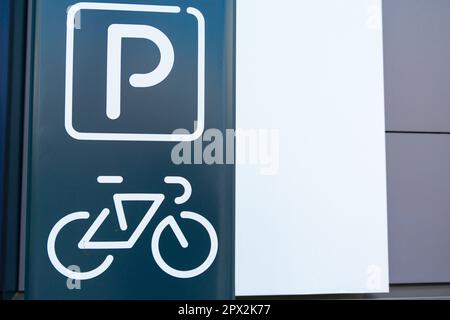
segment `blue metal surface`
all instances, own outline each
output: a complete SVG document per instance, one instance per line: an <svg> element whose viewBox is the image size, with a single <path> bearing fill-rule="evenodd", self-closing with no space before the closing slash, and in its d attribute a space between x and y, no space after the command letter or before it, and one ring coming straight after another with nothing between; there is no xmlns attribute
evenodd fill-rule
<svg viewBox="0 0 450 320"><path fill-rule="evenodd" d="M25 59L26 1L22 0L9 1L4 0L0 2L0 120L0 246L0 287L3 298L9 298L16 293L18 285L18 275L19 229L21 188L23 109L25 68L24 70Z"/></svg>
<svg viewBox="0 0 450 320"><path fill-rule="evenodd" d="M6 214L4 208L4 186L5 176L4 172L6 132L6 113L8 102L8 98L7 94L8 90L9 60L10 45L9 41L10 23L10 0L1 0L0 3L0 291L3 293L5 289L5 267L6 259L5 252L6 240L7 242L5 229L6 225Z"/></svg>

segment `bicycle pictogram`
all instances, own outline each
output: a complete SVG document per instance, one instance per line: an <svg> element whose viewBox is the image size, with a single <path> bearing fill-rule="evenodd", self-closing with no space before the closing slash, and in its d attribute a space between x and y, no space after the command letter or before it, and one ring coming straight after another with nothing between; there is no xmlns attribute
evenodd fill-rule
<svg viewBox="0 0 450 320"><path fill-rule="evenodd" d="M128 250L133 248L165 200L164 194L150 193L136 193L130 194L118 193L113 195L114 205L120 229L125 232L128 228L123 202L132 201L145 201L153 203L135 230L127 241L92 241L93 237L104 222L111 214L111 210L107 208L103 209L79 242L77 247L82 250ZM204 262L194 269L186 270L179 270L169 265L163 258L160 251L160 241L163 231L167 228L171 228L181 246L187 248L189 243L174 216L170 215L163 219L156 227L151 240L151 249L155 262L167 274L174 277L184 279L197 277L209 269L215 260L218 250L218 237L213 225L204 217L197 213L189 211L180 211L180 218L195 221L201 225L209 235L210 247L209 253ZM88 212L80 212L69 213L56 223L49 235L47 243L48 255L52 264L58 272L68 278L76 280L87 280L96 278L105 272L112 264L114 260L114 255L108 255L100 265L94 269L86 272L75 272L64 266L59 259L55 249L58 236L68 224L81 220L88 220L92 215ZM180 177L166 177L164 181L168 184L181 185L184 190L184 194L174 200L177 205L184 205L192 196L192 186L187 179Z"/></svg>

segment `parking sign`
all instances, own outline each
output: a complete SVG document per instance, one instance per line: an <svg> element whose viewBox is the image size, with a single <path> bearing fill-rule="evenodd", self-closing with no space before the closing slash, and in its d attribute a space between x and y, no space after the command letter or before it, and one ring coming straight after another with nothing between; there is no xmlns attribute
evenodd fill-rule
<svg viewBox="0 0 450 320"><path fill-rule="evenodd" d="M66 77L65 124L67 132L74 138L80 140L142 141L194 141L202 136L205 124L205 18L199 9L192 7L187 7L183 13L181 6L147 5L108 3L91 3L78 3L69 8L67 19L66 64ZM96 11L157 14L162 16L167 15L164 19L170 20L173 16L186 14L191 16L191 23L196 25L197 31L191 39L193 43L197 40L197 52L192 61L186 61L192 65L197 64L197 72L190 75L191 80L197 79L197 94L196 123L192 133L183 135L153 132L132 133L122 132L102 132L98 130L91 132L83 132L74 127L74 95L73 91L74 77L74 59L75 31L77 15L80 16L82 11ZM127 39L143 39L151 41L158 49L160 59L155 69L147 73L137 73L131 75L125 85L136 88L147 88L154 87L166 80L171 73L175 63L175 52L171 41L163 31L151 25L143 24L114 23L109 25L107 31L107 54L106 59L107 63L106 78L106 115L111 120L117 120L121 117L122 93L122 42ZM177 106L184 109L183 103ZM179 55L183 54L180 49ZM147 67L143 63L143 68Z"/></svg>
<svg viewBox="0 0 450 320"><path fill-rule="evenodd" d="M173 149L180 144L201 143L204 132L209 129L217 129L225 135L226 130L234 128L234 0L154 0L77 2L72 0L37 0L34 5L33 81L29 144L27 265L26 294L29 299L225 299L233 297L234 283L234 165L179 165L172 160Z"/></svg>

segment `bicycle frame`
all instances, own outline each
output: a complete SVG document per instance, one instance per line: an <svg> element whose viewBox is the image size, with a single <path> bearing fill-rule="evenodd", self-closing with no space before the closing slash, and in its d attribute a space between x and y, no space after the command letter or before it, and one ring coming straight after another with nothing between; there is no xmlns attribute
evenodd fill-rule
<svg viewBox="0 0 450 320"><path fill-rule="evenodd" d="M153 203L128 241L93 241L91 240L97 231L110 214L111 213L109 209L104 209L97 218L81 240L77 246L81 249L89 249L93 250L100 249L132 249L163 202L166 197L162 194L115 194L113 198L116 211L119 222L120 229L125 232L128 228L122 202L127 201L131 202L136 201L142 202L143 201L153 202Z"/></svg>
<svg viewBox="0 0 450 320"><path fill-rule="evenodd" d="M155 214L166 197L162 194L116 194L113 196L114 204L118 219L121 231L126 231L128 228L123 206L123 202L143 201L154 202L128 241L99 241L95 242L91 240L96 232L111 213L109 209L104 209L97 218L81 240L77 246L81 249L89 249L93 250L100 249L132 249ZM192 187L187 179L180 177L169 177L165 177L165 183L175 185L181 185L184 190L183 195L175 199L175 203L179 205L188 201L192 194ZM187 241L179 227L175 221L169 221L180 243L183 247L187 247Z"/></svg>

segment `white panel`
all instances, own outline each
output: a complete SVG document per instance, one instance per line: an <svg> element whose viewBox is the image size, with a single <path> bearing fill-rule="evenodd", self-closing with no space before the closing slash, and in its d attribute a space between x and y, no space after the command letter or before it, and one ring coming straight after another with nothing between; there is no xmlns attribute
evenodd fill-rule
<svg viewBox="0 0 450 320"><path fill-rule="evenodd" d="M254 129L258 129L247 152L259 149L259 153L237 169L237 262L236 279L237 295L265 295L386 292L388 288L387 224L382 34L381 21L381 0L238 0L237 56L237 126L249 133ZM245 142L249 141L242 133L238 141L238 157L243 163ZM279 137L279 157L277 157L277 133Z"/></svg>

